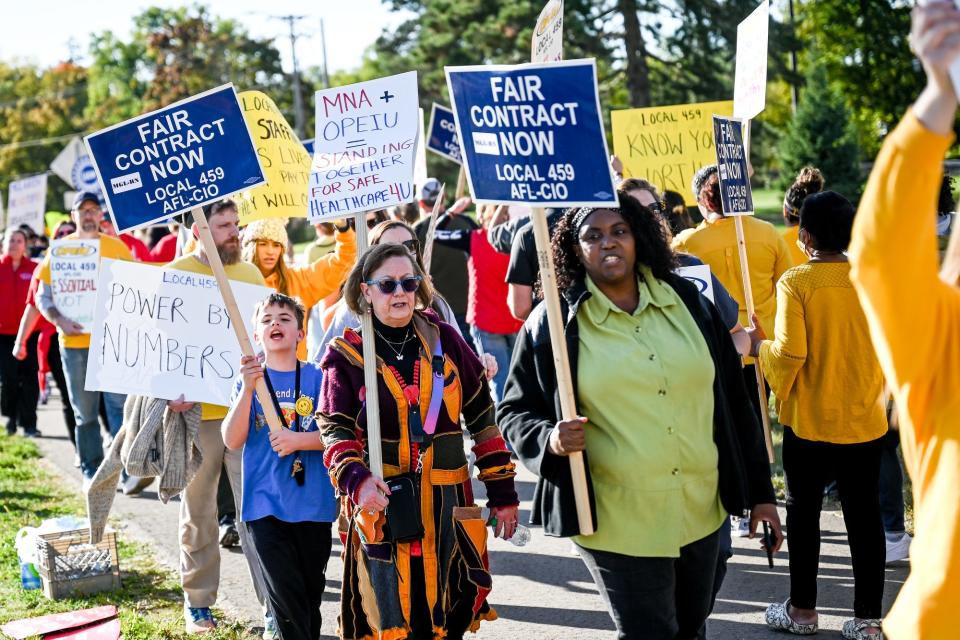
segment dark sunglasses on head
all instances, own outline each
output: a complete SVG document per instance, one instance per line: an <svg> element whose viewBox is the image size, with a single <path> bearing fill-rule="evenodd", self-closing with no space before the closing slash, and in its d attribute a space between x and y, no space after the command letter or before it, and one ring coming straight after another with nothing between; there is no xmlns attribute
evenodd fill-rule
<svg viewBox="0 0 960 640"><path fill-rule="evenodd" d="M410 293L416 292L423 277L419 276L412 276L398 280L390 278L384 278L377 280L368 280L364 282L369 286L377 286L381 292L387 295L393 294L398 286L402 287L403 291Z"/></svg>
<svg viewBox="0 0 960 640"><path fill-rule="evenodd" d="M378 224L378 220L375 218L371 219L367 219L366 221L366 225L369 230L371 230Z"/></svg>
<svg viewBox="0 0 960 640"><path fill-rule="evenodd" d="M665 213L666 209L665 205L661 201L656 201L648 205L646 205L648 209L657 214L661 214Z"/></svg>
<svg viewBox="0 0 960 640"><path fill-rule="evenodd" d="M417 239L412 239L399 243L403 246L410 252L413 254L416 254L419 248L419 243Z"/></svg>

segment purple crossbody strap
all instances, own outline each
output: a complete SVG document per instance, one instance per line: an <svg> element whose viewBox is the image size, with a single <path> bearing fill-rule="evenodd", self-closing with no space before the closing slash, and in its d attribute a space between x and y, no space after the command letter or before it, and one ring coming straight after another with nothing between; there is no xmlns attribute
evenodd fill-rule
<svg viewBox="0 0 960 640"><path fill-rule="evenodd" d="M440 409L443 401L444 381L444 377L443 356L439 336L438 336L435 342L433 350L432 375L432 391L426 419L423 425L425 433L431 435L435 432Z"/></svg>

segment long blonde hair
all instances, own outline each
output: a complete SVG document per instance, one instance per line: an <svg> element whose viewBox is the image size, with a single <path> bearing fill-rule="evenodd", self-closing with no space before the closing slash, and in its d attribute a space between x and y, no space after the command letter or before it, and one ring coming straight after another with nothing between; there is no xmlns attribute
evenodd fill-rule
<svg viewBox="0 0 960 640"><path fill-rule="evenodd" d="M277 291L285 295L291 295L288 289L289 277L289 273L285 258L286 248L281 245L281 251L273 270L269 275L276 274L278 278L278 282ZM259 269L263 272L263 268L260 263L257 248L257 241L253 241L252 244L253 249L250 261Z"/></svg>

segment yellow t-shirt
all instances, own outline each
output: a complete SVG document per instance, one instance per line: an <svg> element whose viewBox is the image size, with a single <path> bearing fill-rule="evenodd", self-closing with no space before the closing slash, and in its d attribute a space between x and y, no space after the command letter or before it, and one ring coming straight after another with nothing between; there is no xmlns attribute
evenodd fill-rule
<svg viewBox="0 0 960 640"><path fill-rule="evenodd" d="M773 330L776 307L776 284L780 276L794 264L784 241L772 224L746 215L742 219L749 266L749 271L756 313L762 326L769 332ZM739 320L743 326L751 325L746 306L735 223L732 218L722 218L712 222L703 221L697 228L684 230L674 238L673 249L694 255L706 264L740 306ZM754 360L744 358L747 365Z"/></svg>
<svg viewBox="0 0 960 640"><path fill-rule="evenodd" d="M225 272L228 279L256 285L265 285L264 279L258 268L251 263L242 261L229 265L225 265ZM163 269L174 269L208 276L213 274L211 267L192 254L177 259L167 264ZM228 408L224 406L202 403L201 420L221 420L227 416ZM185 397L189 401L189 391L185 390Z"/></svg>
<svg viewBox="0 0 960 640"><path fill-rule="evenodd" d="M117 238L103 234L99 234L99 255L100 259L106 258L133 261L133 256L125 244ZM84 334L76 336L67 336L60 332L60 344L66 348L89 348L90 342L90 334ZM41 264L39 279L49 287L51 283L50 252L48 252ZM67 235L64 239L70 240L79 238L77 233Z"/></svg>
<svg viewBox="0 0 960 640"><path fill-rule="evenodd" d="M776 397L780 422L791 427L799 438L841 444L866 442L881 437L887 430L883 376L870 339L865 316L849 278L850 263L808 263L787 271L779 280L775 340L763 342L759 351L762 369Z"/></svg>
<svg viewBox="0 0 960 640"><path fill-rule="evenodd" d="M911 549L911 572L884 623L884 635L894 640L958 638L957 613L960 608L960 363L960 290L939 280L935 220L943 170L942 161L954 138L929 132L911 112L887 138L875 164L857 213L850 250L851 278L861 300L882 370L893 390L900 413L900 430L906 469L913 480L915 539Z"/></svg>
<svg viewBox="0 0 960 640"><path fill-rule="evenodd" d="M787 227L782 236L786 244L789 253L793 261L794 266L801 265L807 262L809 259L806 255L800 248L798 244L799 238L799 224L791 227Z"/></svg>

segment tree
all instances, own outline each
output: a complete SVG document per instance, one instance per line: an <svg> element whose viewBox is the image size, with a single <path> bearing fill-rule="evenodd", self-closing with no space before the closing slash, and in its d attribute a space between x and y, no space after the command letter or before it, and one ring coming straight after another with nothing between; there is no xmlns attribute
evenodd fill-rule
<svg viewBox="0 0 960 640"><path fill-rule="evenodd" d="M861 145L868 157L872 157L878 152L883 138L896 124L925 85L922 70L909 49L908 37L911 21L910 14L912 3L905 0L804 0L799 9L799 31L807 46L802 62L823 65L831 82L850 107Z"/></svg>
<svg viewBox="0 0 960 640"><path fill-rule="evenodd" d="M780 156L781 170L778 186L784 190L788 188L799 169L808 164L818 167L824 175L827 187L844 195L853 201L858 199L862 184L859 149L855 129L852 124L850 113L843 99L828 81L826 69L820 65L811 65L805 87L800 96L800 105L780 145Z"/></svg>

